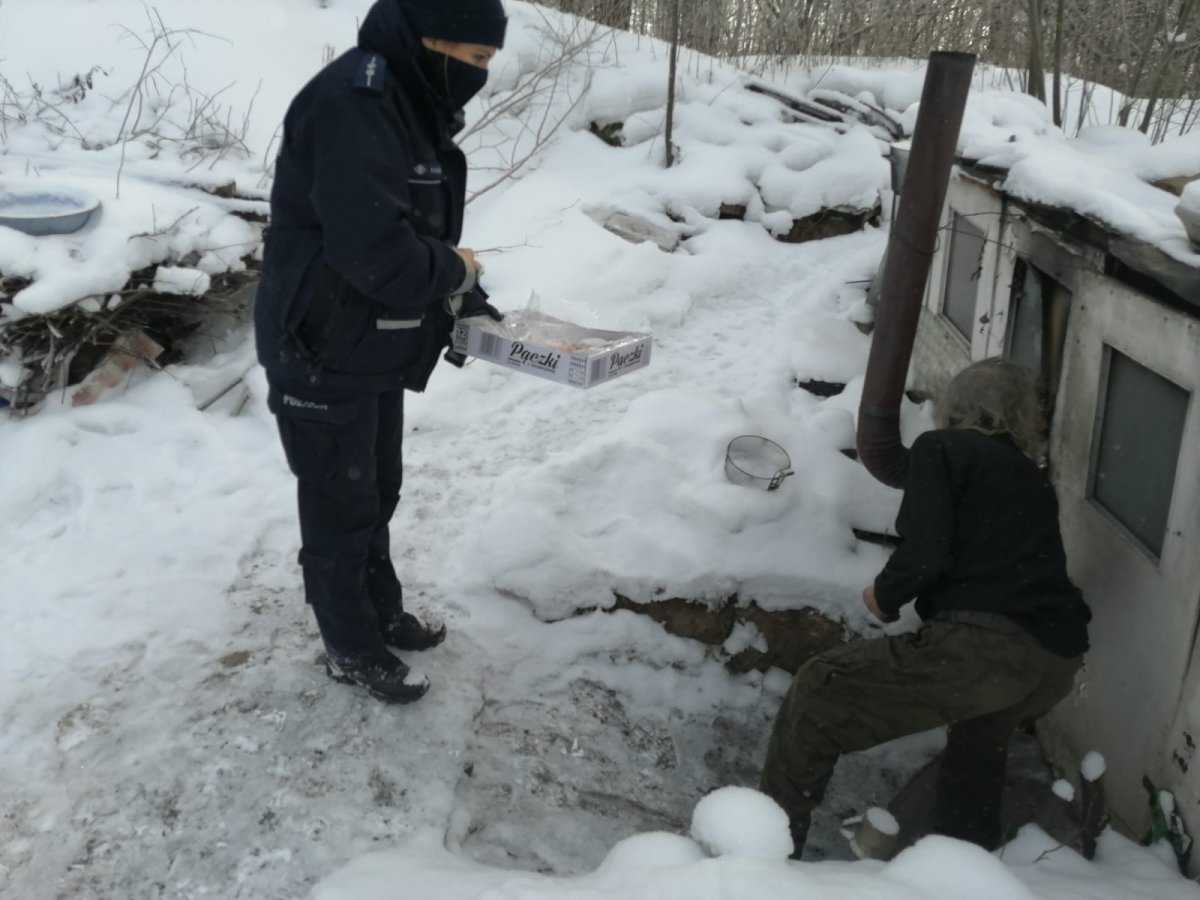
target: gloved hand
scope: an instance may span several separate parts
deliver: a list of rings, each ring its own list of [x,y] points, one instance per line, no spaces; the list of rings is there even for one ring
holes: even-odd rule
[[[447,298],[444,305],[448,314],[456,318],[465,318],[484,314],[498,323],[504,319],[504,315],[488,302],[488,294],[480,287],[476,285],[464,294]],[[461,369],[467,361],[466,355],[450,347],[442,358]]]
[[[479,315],[485,315],[497,322],[504,320],[504,315],[488,302],[488,294],[478,284],[459,298],[451,298],[451,313],[460,319]],[[453,308],[457,300],[457,311]]]

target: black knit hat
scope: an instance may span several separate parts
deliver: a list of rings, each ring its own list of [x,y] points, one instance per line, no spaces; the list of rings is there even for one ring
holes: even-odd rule
[[[420,37],[467,43],[471,43],[500,48],[504,43],[507,21],[501,0],[397,0]]]

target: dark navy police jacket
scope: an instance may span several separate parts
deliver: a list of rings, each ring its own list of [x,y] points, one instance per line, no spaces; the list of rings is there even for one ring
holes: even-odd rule
[[[396,3],[382,2],[374,5],[360,30],[359,45],[322,70],[295,98],[287,114],[271,199],[271,224],[267,235],[255,316],[258,355],[272,383],[281,386],[378,391],[423,388],[449,338],[452,322],[441,302],[465,283],[466,266],[454,249],[461,235],[466,182],[466,158],[451,138],[461,127],[461,114],[436,103],[418,64],[422,48]]]

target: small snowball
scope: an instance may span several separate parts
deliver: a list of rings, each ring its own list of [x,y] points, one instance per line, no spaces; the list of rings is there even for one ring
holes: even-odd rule
[[[0,362],[0,386],[4,387],[13,388],[17,387],[20,383],[24,375],[24,368],[22,364],[18,359],[11,357]]]
[[[1051,789],[1055,795],[1064,801],[1069,803],[1073,801],[1075,797],[1075,790],[1073,785],[1068,781],[1064,779],[1058,779],[1053,784]]]
[[[207,293],[211,285],[211,280],[210,276],[196,269],[178,267],[160,266],[156,272],[153,288],[157,293],[183,295],[194,295],[198,296]]]
[[[1106,762],[1103,756],[1095,750],[1086,754],[1080,765],[1080,772],[1084,779],[1090,782],[1094,782],[1101,778],[1105,773],[1106,769]]]
[[[739,787],[726,787],[711,793],[698,803],[693,814],[691,836],[714,856],[738,856],[768,859],[785,859],[790,856],[794,848],[787,815],[772,799],[755,790]]]
[[[871,826],[879,833],[889,836],[895,836],[899,834],[899,823],[892,814],[885,809],[878,807],[872,807],[867,810],[866,819]]]

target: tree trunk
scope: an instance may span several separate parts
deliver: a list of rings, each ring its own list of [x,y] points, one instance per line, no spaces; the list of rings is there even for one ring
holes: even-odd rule
[[[676,91],[676,82],[681,16],[681,0],[674,0],[674,7],[672,21],[671,47],[669,69],[669,78],[665,141],[666,145],[665,158],[667,168],[673,167],[675,160],[673,137],[674,114]]]
[[[633,0],[605,0],[594,4],[597,8],[595,17],[598,22],[622,30],[630,30],[632,22]]]
[[[590,19],[604,25],[625,30],[631,29],[634,0],[558,0],[557,6],[567,12]]]
[[[1118,116],[1118,123],[1123,127],[1127,126],[1129,118],[1136,100],[1136,96],[1149,59],[1152,52],[1156,36],[1161,33],[1165,27],[1167,16],[1167,0],[1163,0],[1160,15],[1156,17],[1154,23],[1147,29],[1138,59],[1136,70],[1125,91],[1126,100]]]
[[[1042,0],[1026,0],[1026,7],[1029,23],[1029,56],[1027,93],[1046,103],[1046,98],[1043,41],[1042,14]]]
[[[1164,27],[1164,47],[1148,93],[1146,109],[1139,127],[1140,132],[1148,134],[1153,117],[1153,112],[1163,92],[1167,71],[1171,62],[1176,56],[1176,44],[1174,36],[1186,31],[1195,7],[1195,0],[1181,0],[1176,21],[1176,27],[1171,34],[1169,41]]]
[[[1064,122],[1064,116],[1062,104],[1062,81],[1064,30],[1065,10],[1066,0],[1057,0],[1055,23],[1055,37],[1053,67],[1053,118],[1055,125],[1061,128]]]

